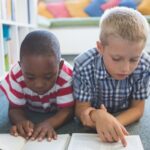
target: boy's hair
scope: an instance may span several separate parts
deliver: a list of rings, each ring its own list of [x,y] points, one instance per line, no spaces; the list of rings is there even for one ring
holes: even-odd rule
[[[145,17],[141,15],[141,13],[133,9],[124,7],[116,7],[114,8],[113,8],[106,10],[101,18],[100,23],[100,40],[104,45],[108,44],[107,38],[111,35],[116,36],[118,36],[124,39],[135,42],[143,41],[144,45],[147,39],[149,30],[149,26],[147,21]]]
[[[26,36],[21,45],[20,52],[20,62],[24,56],[33,55],[50,55],[55,56],[58,62],[60,62],[61,57],[60,46],[59,42],[55,35],[48,31],[42,30],[38,30],[31,32]]]

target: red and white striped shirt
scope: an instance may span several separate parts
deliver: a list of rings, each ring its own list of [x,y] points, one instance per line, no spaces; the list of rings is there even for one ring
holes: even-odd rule
[[[13,67],[5,78],[1,83],[0,87],[2,90],[6,95],[9,101],[12,108],[22,107],[26,106],[30,109],[34,111],[44,112],[51,111],[56,107],[62,108],[67,107],[73,106],[74,102],[73,96],[72,81],[72,69],[70,65],[65,61],[61,69],[60,73],[54,86],[46,93],[42,95],[39,95],[28,88],[25,83],[24,80],[21,69],[18,63],[13,66]]]

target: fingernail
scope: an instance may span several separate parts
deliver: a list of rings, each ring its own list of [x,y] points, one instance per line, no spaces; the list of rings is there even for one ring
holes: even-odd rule
[[[32,133],[30,132],[29,131],[28,136],[31,136]]]
[[[13,135],[18,136],[18,134],[16,133]]]

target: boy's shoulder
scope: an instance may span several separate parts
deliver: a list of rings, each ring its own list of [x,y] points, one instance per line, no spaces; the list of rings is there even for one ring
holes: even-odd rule
[[[143,52],[142,56],[141,57],[140,61],[137,68],[136,68],[134,72],[135,74],[144,73],[150,73],[150,54],[146,52]]]
[[[13,84],[13,87],[17,88],[15,87],[19,87],[17,86],[20,85],[18,86],[22,88],[25,87],[24,79],[23,76],[21,68],[18,62],[14,64],[11,68],[7,74],[1,82],[1,85],[5,87],[6,86],[7,88],[8,84],[10,86],[12,86],[10,83],[14,83]]]
[[[93,48],[91,49],[90,49],[82,53],[78,56],[76,57],[74,61],[75,65],[77,65],[79,67],[85,67],[91,64],[91,63],[95,63],[93,62],[97,60],[97,58],[100,59],[100,57],[98,56],[100,56],[97,50],[95,49],[97,48]]]
[[[16,72],[20,71],[21,69],[20,64],[19,66],[19,62],[16,63],[12,66],[11,71]]]
[[[16,63],[12,66],[12,67],[9,72],[9,74],[12,78],[14,80],[20,82],[18,81],[23,80],[23,77],[21,68],[18,62]]]
[[[65,67],[65,68],[70,70],[70,71],[74,68],[72,66],[68,61],[64,60],[63,59],[64,64],[63,62],[63,67]]]
[[[72,77],[72,73],[73,71],[72,72],[73,68],[71,64],[70,64],[65,60],[63,60],[63,64],[61,69],[60,72],[59,76],[63,75],[64,77],[67,76]],[[65,72],[65,76],[64,74]],[[62,74],[62,72],[63,72],[63,73]]]
[[[72,81],[73,68],[72,70],[73,67],[67,62],[68,61],[63,60],[63,64],[60,70],[60,72],[57,79],[55,84],[58,85],[60,86],[58,87],[60,87],[66,84],[71,81]]]
[[[150,53],[146,52],[143,52],[143,54],[141,58],[141,64],[143,64],[147,66],[148,67],[150,67]]]

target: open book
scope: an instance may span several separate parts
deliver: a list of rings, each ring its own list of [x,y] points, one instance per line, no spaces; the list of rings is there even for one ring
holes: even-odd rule
[[[49,143],[46,139],[41,142],[37,141],[33,141],[29,140],[27,141],[22,137],[15,137],[9,134],[0,134],[0,150],[66,150],[68,146],[70,138],[70,136],[71,135],[67,134],[58,135],[58,139],[57,140],[53,140],[50,142]]]
[[[34,141],[26,141],[24,138],[20,137],[15,137],[8,134],[0,134],[0,150],[144,150],[139,136],[137,135],[131,135],[126,137],[127,143],[128,143],[127,147],[123,147],[121,143],[122,142],[110,143],[102,143],[97,135],[98,134],[75,133],[73,133],[71,137],[69,134],[59,134],[57,140],[53,140],[50,142],[46,141],[48,140],[43,140],[42,142]]]

